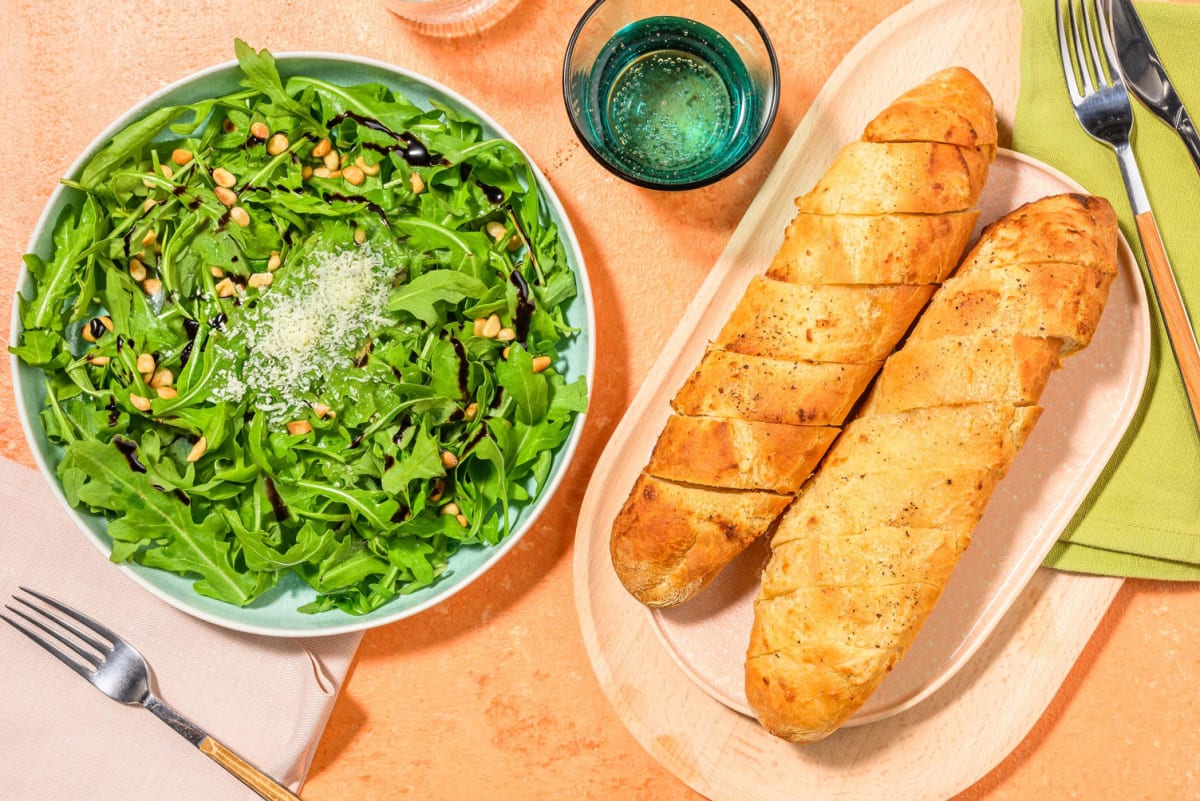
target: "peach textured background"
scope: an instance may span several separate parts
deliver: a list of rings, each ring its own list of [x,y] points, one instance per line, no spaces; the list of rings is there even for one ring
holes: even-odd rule
[[[573,24],[587,6],[585,0],[521,0],[516,11],[485,34],[447,41],[420,35],[386,11],[378,0],[205,0],[194,2],[151,0],[3,0],[5,34],[0,39],[0,116],[5,126],[0,155],[0,295],[11,297],[22,254],[41,208],[67,166],[103,127],[145,95],[197,69],[231,58],[234,36],[276,51],[320,49],[366,55],[426,73],[477,101],[519,140],[548,175],[576,225],[594,290],[600,348],[592,405],[578,459],[546,515],[496,569],[437,609],[368,633],[318,751],[303,796],[310,801],[370,801],[374,799],[693,799],[700,798],[646,754],[614,715],[592,672],[581,639],[572,598],[571,557],[576,515],[592,467],[640,382],[817,91],[844,54],[903,0],[750,0],[776,44],[782,68],[783,100],[771,137],[747,168],[716,186],[681,194],[659,194],[622,183],[594,163],[574,138],[559,95],[561,56]],[[959,799],[1200,799],[1200,587],[1130,580],[1047,712],[1018,749]],[[13,409],[7,359],[0,365],[0,455],[33,465]],[[0,332],[8,332],[9,303],[0,303]]]

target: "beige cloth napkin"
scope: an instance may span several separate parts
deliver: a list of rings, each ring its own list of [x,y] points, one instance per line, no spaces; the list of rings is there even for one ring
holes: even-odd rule
[[[269,774],[296,790],[303,780],[360,638],[358,634],[291,640],[240,634],[197,620],[160,601],[127,578],[90,543],[60,507],[40,474],[0,459],[0,602],[7,603],[21,584],[73,605],[127,638],[150,662],[158,695],[199,726]],[[258,797],[143,708],[110,700],[6,623],[0,622],[0,798],[35,801],[229,801]]]

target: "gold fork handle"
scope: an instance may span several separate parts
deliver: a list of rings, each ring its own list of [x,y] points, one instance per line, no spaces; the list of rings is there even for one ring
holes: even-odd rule
[[[300,801],[299,797],[259,770],[212,737],[208,736],[197,745],[200,750],[231,773],[261,797],[270,801]]]
[[[1153,212],[1146,211],[1136,215],[1135,219],[1158,303],[1187,394],[1194,420],[1200,429],[1200,352],[1192,326],[1165,250]]]

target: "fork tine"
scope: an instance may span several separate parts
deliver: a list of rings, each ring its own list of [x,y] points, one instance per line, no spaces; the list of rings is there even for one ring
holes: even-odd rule
[[[1074,104],[1078,104],[1082,99],[1071,57],[1070,48],[1068,44],[1064,23],[1062,4],[1063,0],[1055,0],[1055,15],[1062,63],[1069,93]],[[1072,0],[1066,0],[1069,4]]]
[[[24,634],[56,658],[87,680],[91,681],[92,673],[84,667],[37,634],[14,620],[7,615],[0,613],[2,619]],[[5,607],[39,627],[45,629],[41,624],[11,607]]]
[[[1115,44],[1112,38],[1112,30],[1108,12],[1105,8],[1105,3],[1111,0],[1097,0],[1095,7],[1102,45],[1110,76],[1114,85],[1124,85],[1122,74],[1117,66],[1118,61],[1115,51]]]
[[[112,647],[93,638],[68,621],[54,616],[45,610],[32,604],[23,598],[14,596],[15,600],[58,626],[62,627],[81,640],[98,651],[106,654]]]
[[[1084,26],[1087,36],[1091,58],[1095,68],[1097,84],[1102,87],[1112,85],[1106,74],[1112,71],[1112,62],[1109,60],[1106,70],[1105,54],[1097,41],[1095,34],[1096,25],[1091,8],[1095,8],[1095,13],[1099,13],[1099,0],[1082,0]]]
[[[21,585],[19,589],[41,600],[85,625],[97,634],[109,640],[109,647],[121,641],[122,638],[110,629],[89,617],[54,599]]]
[[[1084,89],[1084,95],[1089,95],[1095,93],[1095,87],[1092,83],[1088,63],[1088,56],[1083,36],[1080,30],[1076,13],[1074,0],[1067,0],[1070,18],[1072,38]]]

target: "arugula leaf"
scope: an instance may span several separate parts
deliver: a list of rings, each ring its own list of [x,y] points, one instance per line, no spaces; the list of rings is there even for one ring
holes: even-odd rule
[[[457,304],[467,299],[478,299],[486,293],[487,287],[478,278],[453,270],[435,270],[423,274],[393,290],[389,297],[388,307],[390,311],[406,313],[427,324],[433,324],[439,320],[438,304]]]

